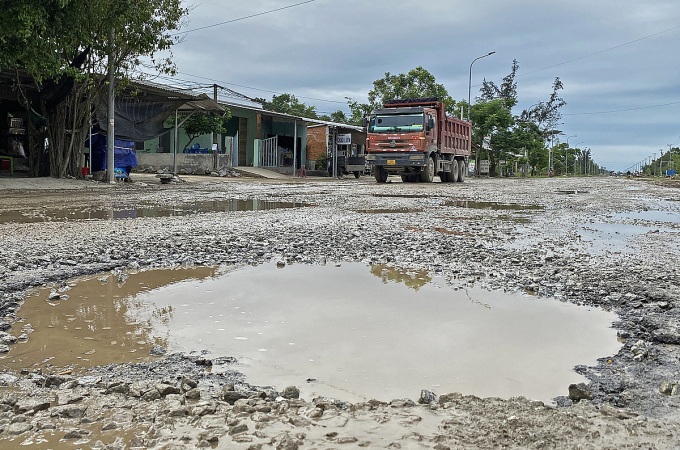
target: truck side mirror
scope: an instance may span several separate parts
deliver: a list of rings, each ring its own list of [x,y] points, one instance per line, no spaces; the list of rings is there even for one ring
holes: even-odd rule
[[[363,126],[365,129],[368,125],[368,119],[367,117],[363,117]]]
[[[435,123],[434,118],[430,117],[428,117],[427,121],[427,125],[428,129],[431,129],[435,128]]]

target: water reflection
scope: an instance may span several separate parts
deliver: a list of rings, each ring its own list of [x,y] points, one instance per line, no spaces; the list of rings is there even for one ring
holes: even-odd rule
[[[391,281],[398,283],[402,283],[413,290],[417,291],[426,284],[432,281],[432,278],[427,270],[408,270],[394,267],[383,264],[371,265],[370,270],[371,274],[381,279],[384,285]]]

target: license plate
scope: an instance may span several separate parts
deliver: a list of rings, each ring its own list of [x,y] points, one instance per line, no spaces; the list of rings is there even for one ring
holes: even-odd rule
[[[387,160],[387,165],[396,165],[396,160]]]

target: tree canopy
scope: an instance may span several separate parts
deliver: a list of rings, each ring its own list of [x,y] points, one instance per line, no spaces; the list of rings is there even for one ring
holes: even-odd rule
[[[278,95],[274,95],[271,101],[261,98],[253,99],[257,102],[261,103],[266,110],[302,117],[311,118],[318,118],[315,106],[309,106],[301,102],[292,94],[285,93]]]
[[[187,13],[180,0],[118,0],[114,2],[107,0],[3,0],[3,13],[0,17],[0,70],[24,75],[34,81],[32,89],[16,82],[17,99],[28,109],[43,117],[41,129],[29,122],[29,163],[34,174],[45,172],[57,177],[79,174],[84,138],[95,104],[100,101],[108,65],[108,52],[113,54],[113,69],[119,78],[127,78],[140,66],[142,58],[148,58],[151,65],[163,72],[171,72],[175,69],[170,58],[157,58],[159,52],[168,50],[179,40],[173,32],[179,29]],[[46,138],[50,144],[47,150],[44,145]],[[114,40],[109,39],[113,30]]]

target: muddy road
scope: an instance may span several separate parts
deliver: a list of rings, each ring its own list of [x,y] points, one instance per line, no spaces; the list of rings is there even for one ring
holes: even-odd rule
[[[680,190],[673,184],[660,185],[622,178],[466,180],[465,184],[389,182],[380,186],[369,178],[288,180],[188,178],[186,183],[162,185],[152,176],[136,175],[131,183],[109,185],[71,180],[0,180],[0,448],[109,449],[148,448],[439,448],[675,448],[679,447],[680,362]],[[177,304],[148,312],[139,296],[131,303],[123,301],[141,286],[150,293],[173,281],[180,270],[199,280],[248,268],[266,285],[268,273],[296,273],[292,267],[369,267],[373,275],[420,296],[436,280],[435,288],[468,293],[480,289],[492,296],[510,295],[613,315],[611,350],[576,338],[598,328],[564,316],[571,333],[543,359],[565,359],[565,348],[597,349],[594,359],[568,361],[583,383],[567,383],[550,399],[535,400],[532,394],[483,395],[502,365],[482,364],[476,375],[478,387],[451,388],[443,382],[408,375],[408,385],[422,387],[398,398],[374,398],[336,389],[332,396],[315,396],[323,380],[312,378],[288,388],[275,372],[270,381],[249,379],[237,354],[218,354],[209,342],[188,352],[175,352],[181,345],[129,324],[132,317],[147,314],[144,324],[169,322],[204,295],[185,294]],[[457,359],[436,346],[438,333],[416,334],[414,330],[434,330],[441,323],[413,325],[420,311],[413,310],[402,328],[432,355],[420,360],[406,344],[397,345],[393,372],[408,373],[415,366],[439,366],[438,358]],[[343,314],[319,309],[309,334],[292,325],[268,345],[298,343],[311,333],[320,343],[325,322]],[[284,303],[286,289],[312,290],[319,297],[353,295],[311,284],[302,271],[291,287],[273,288],[272,296]],[[532,374],[546,379],[541,361],[516,358],[515,382],[532,385]],[[523,343],[494,354],[494,343],[475,349],[484,334],[469,338],[460,352],[471,350],[477,359],[509,353],[521,355]],[[231,327],[208,318],[189,321],[196,326],[224,331]],[[498,310],[486,297],[472,297],[474,305]],[[544,319],[522,323],[522,329],[546,328]],[[422,312],[442,317],[442,311],[423,301]],[[269,307],[260,309],[247,324],[270,314]],[[345,324],[338,331],[348,336],[359,332]],[[99,298],[114,290],[109,304]],[[192,335],[173,336],[180,344]],[[457,365],[449,360],[446,371]],[[72,345],[74,335],[82,346]]]

